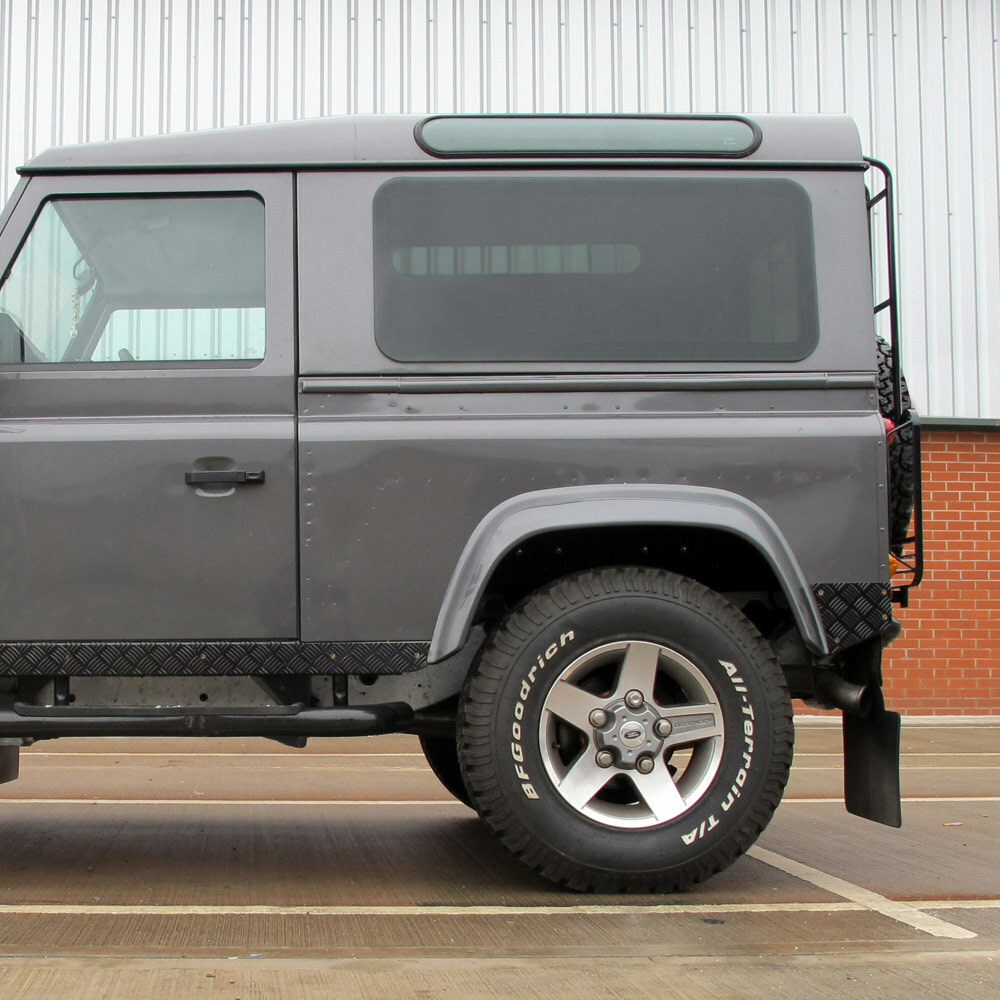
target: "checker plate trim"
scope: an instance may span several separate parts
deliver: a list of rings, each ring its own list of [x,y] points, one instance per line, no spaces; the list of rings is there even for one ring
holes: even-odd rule
[[[401,675],[426,666],[430,642],[396,641],[301,642],[295,641],[167,641],[159,642],[0,642],[0,676],[148,676],[347,675],[360,674]]]
[[[888,628],[892,621],[891,587],[888,582],[862,583],[838,582],[813,584],[812,590],[820,610],[822,622],[833,649],[838,650],[848,648],[881,635]]]

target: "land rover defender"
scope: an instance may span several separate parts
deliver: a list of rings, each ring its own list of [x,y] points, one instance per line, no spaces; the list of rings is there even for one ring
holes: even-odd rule
[[[918,440],[900,372],[889,170],[863,155],[856,126],[844,116],[476,116],[341,117],[54,148],[30,161],[0,220],[0,552],[0,781],[17,777],[19,747],[61,736],[262,736],[301,748],[309,737],[413,732],[443,785],[474,809],[515,855],[548,879],[579,890],[672,891],[719,872],[753,843],[779,803],[793,757],[792,697],[844,712],[846,805],[854,813],[897,826],[899,717],[883,706],[881,651],[899,630],[892,609],[921,577]]]

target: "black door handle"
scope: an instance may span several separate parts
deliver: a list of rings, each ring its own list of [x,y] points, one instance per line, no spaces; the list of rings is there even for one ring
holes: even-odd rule
[[[210,470],[206,471],[190,471],[185,474],[185,481],[186,485],[227,484],[262,484],[265,480],[265,470],[260,470]]]

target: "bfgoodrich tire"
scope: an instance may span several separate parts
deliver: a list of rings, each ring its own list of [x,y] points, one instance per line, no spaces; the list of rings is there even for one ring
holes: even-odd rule
[[[459,757],[467,789],[482,817],[514,855],[548,879],[572,889],[612,892],[676,891],[727,867],[757,839],[779,802],[791,764],[793,738],[790,701],[784,679],[768,645],[741,612],[719,595],[685,577],[646,568],[613,568],[573,575],[535,594],[500,623],[470,674],[460,703]]]
[[[435,775],[446,790],[465,805],[472,807],[472,802],[465,786],[460,767],[456,742],[454,738],[420,736],[420,745],[428,764]]]

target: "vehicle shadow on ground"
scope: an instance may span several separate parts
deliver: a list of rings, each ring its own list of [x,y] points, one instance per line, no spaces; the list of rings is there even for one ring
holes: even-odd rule
[[[716,902],[766,896],[768,901],[803,898],[779,889],[784,881],[773,869],[747,858],[707,883],[676,895],[618,896],[573,893],[547,883],[511,856],[474,814],[455,804],[442,816],[440,807],[339,806],[170,806],[134,806],[82,805],[78,807],[34,806],[0,818],[0,833],[6,856],[0,890],[0,903],[53,902],[68,904],[169,904],[310,906],[517,905],[575,905],[602,902]]]

